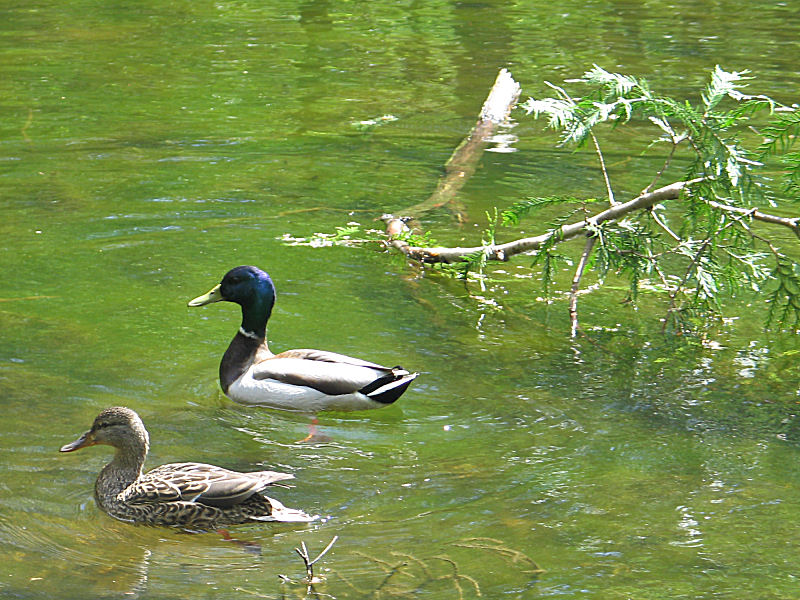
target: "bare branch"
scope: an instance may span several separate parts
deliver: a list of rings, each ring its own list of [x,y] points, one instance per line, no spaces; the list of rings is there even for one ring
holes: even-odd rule
[[[591,235],[587,240],[584,250],[580,258],[573,280],[570,294],[569,309],[571,324],[571,337],[576,337],[579,326],[577,312],[577,299],[580,282],[587,263],[597,238]]]
[[[656,212],[656,211],[651,209],[650,214],[656,223],[671,237],[677,242],[681,242],[681,238],[670,229],[661,219]]]
[[[594,145],[597,153],[607,190],[609,204],[613,206],[618,204],[615,199],[603,155],[600,148],[599,143],[596,137],[593,133],[589,133]]]
[[[672,141],[672,146],[670,152],[662,166],[656,174],[651,182],[642,192],[648,192],[658,181],[670,165],[676,151],[680,143],[686,139],[685,137],[676,135],[672,128],[667,122],[662,120],[660,121],[656,120],[655,122],[661,126],[668,134]]]
[[[338,535],[335,535],[326,547],[318,555],[311,563],[312,565],[320,560],[332,547],[338,539]]]
[[[790,228],[800,238],[800,217],[786,218],[764,213],[755,208],[744,208],[732,206],[713,201],[708,201],[709,205],[717,209],[742,215],[748,216],[755,220],[773,224],[781,225]]]
[[[309,591],[313,589],[313,584],[318,582],[313,573],[313,565],[323,557],[332,547],[338,539],[338,536],[334,536],[325,548],[312,560],[309,555],[307,547],[304,541],[301,541],[301,548],[295,548],[295,552],[300,556],[304,563],[306,570],[306,583],[309,587]],[[291,581],[289,578],[283,575],[279,575],[280,578],[285,581]]]
[[[488,260],[505,261],[511,256],[538,250],[553,238],[563,242],[586,233],[589,226],[596,226],[605,221],[616,220],[629,213],[648,208],[664,200],[677,199],[686,187],[705,180],[705,178],[698,178],[687,181],[680,181],[641,195],[625,203],[619,203],[589,218],[563,226],[538,236],[518,239],[504,244],[493,244],[489,246],[465,247],[420,247],[412,246],[401,240],[390,240],[390,244],[410,258],[425,263],[450,263],[464,261],[468,256],[477,252],[485,252]]]

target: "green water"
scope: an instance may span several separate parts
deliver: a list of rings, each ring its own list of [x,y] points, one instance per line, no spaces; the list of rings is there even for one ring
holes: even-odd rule
[[[567,2],[554,6],[528,2],[68,2],[0,3],[0,408],[0,596],[11,598],[271,598],[307,596],[305,586],[280,583],[279,573],[300,580],[305,569],[293,549],[305,540],[313,555],[338,535],[335,547],[316,567],[325,580],[316,591],[342,598],[536,598],[797,598],[797,525],[800,515],[797,337],[761,331],[758,311],[731,307],[743,317],[716,330],[707,342],[661,337],[656,305],[632,311],[613,293],[582,299],[585,324],[598,327],[590,339],[569,340],[565,305],[537,303],[526,278],[492,289],[501,311],[479,302],[459,282],[416,276],[400,257],[366,250],[284,245],[282,234],[305,236],[416,204],[433,191],[447,158],[471,126],[499,67],[509,66],[527,95],[545,93],[543,82],[575,77],[593,65],[649,77],[653,85],[677,95],[698,89],[713,66],[754,71],[761,90],[787,102],[797,101],[800,10],[793,2]],[[62,456],[56,450],[85,430],[102,407],[121,404],[138,410],[151,432],[150,465],[193,459],[242,470],[275,468],[296,474],[296,488],[274,492],[282,502],[325,517],[311,526],[242,527],[234,537],[260,545],[260,555],[213,534],[190,534],[118,524],[94,507],[92,485],[109,452],[102,447]],[[273,274],[279,299],[269,330],[274,348],[320,347],[423,372],[400,402],[378,412],[322,415],[319,426],[331,441],[314,445],[296,443],[308,433],[308,417],[234,405],[220,394],[215,376],[219,359],[239,323],[236,306],[185,307],[236,264],[257,264]],[[532,193],[604,193],[594,161],[556,151],[531,122],[521,121],[516,153],[488,153],[460,196],[474,221],[448,233],[445,214],[430,218],[442,242],[472,241],[484,211]],[[623,147],[607,147],[612,173],[634,192],[641,187],[635,175],[653,166]],[[387,114],[398,119],[364,133],[353,124]],[[528,275],[522,262],[504,266],[511,274]]]

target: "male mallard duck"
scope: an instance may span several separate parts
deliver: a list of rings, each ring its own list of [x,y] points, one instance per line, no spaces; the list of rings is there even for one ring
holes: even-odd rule
[[[142,469],[149,447],[149,436],[140,417],[132,410],[122,407],[112,407],[102,411],[95,419],[91,429],[73,442],[62,447],[60,452],[71,452],[91,445],[104,444],[115,447],[114,459],[101,470],[95,485],[95,498],[100,508],[112,517],[127,522],[198,529],[212,529],[254,521],[306,522],[315,519],[301,511],[288,508],[261,493],[268,485],[294,478],[291,474],[268,471],[242,473],[203,463],[175,463],[162,465],[144,474]]]
[[[275,302],[275,288],[268,274],[254,266],[239,266],[229,271],[218,285],[204,295],[191,300],[188,305],[194,307],[225,300],[239,304],[242,309],[242,324],[222,358],[219,373],[222,390],[230,398],[241,403],[262,405],[274,408],[312,412],[323,410],[361,410],[381,407],[392,403],[399,398],[418,374],[411,373],[399,366],[391,368],[343,355],[325,351],[309,349],[288,350],[276,355],[269,350],[266,334],[266,327]]]

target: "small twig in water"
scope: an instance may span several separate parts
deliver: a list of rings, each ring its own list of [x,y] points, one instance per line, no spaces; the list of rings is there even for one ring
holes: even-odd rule
[[[459,600],[463,600],[463,590],[459,582],[462,579],[468,581],[473,585],[477,596],[482,596],[479,585],[475,579],[467,575],[460,573],[457,564],[453,560],[446,556],[434,556],[433,558],[447,563],[452,567],[453,571],[452,575],[439,578],[451,580],[458,593]]]
[[[311,560],[306,546],[304,541],[301,541],[301,548],[295,548],[295,550],[304,562],[306,568],[307,578],[307,583],[312,584],[316,581],[313,572],[313,565],[323,557],[332,547],[338,539],[338,536],[334,536],[330,543],[325,548],[322,552],[319,553],[317,557]]]
[[[388,584],[390,579],[397,573],[401,572],[401,571],[408,563],[402,562],[390,569],[386,574],[384,578],[377,587],[373,590],[372,595],[374,597],[378,596],[383,588]]]
[[[512,563],[526,562],[534,568],[525,572],[536,574],[540,574],[546,572],[544,569],[540,568],[536,562],[521,551],[504,546],[502,541],[486,537],[475,537],[466,539],[459,542],[453,543],[453,545],[459,547],[489,550],[510,558]]]

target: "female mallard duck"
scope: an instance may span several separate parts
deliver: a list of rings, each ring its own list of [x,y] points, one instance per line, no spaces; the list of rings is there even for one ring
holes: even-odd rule
[[[149,447],[149,436],[140,417],[132,410],[122,407],[113,407],[104,410],[97,416],[90,430],[73,442],[62,447],[60,452],[71,452],[91,445],[104,444],[115,447],[114,459],[101,470],[96,482],[95,497],[100,508],[112,517],[126,522],[200,529],[212,529],[254,521],[307,522],[315,519],[301,511],[288,508],[261,493],[270,484],[294,478],[291,474],[267,471],[242,473],[203,463],[175,463],[162,465],[144,474],[142,469]]]
[[[231,399],[246,404],[256,404],[281,409],[315,412],[322,410],[361,410],[381,407],[392,403],[399,398],[418,374],[411,373],[399,366],[391,368],[332,352],[308,349],[288,350],[276,355],[269,350],[266,334],[266,326],[275,302],[275,288],[268,274],[254,266],[239,266],[229,271],[218,285],[206,294],[190,301],[188,305],[194,307],[225,300],[239,304],[242,310],[242,324],[222,358],[219,373],[222,390]]]

